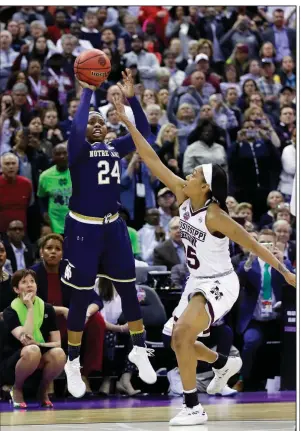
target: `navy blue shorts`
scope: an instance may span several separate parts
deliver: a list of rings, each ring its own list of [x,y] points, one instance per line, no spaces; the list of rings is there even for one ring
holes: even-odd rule
[[[90,289],[94,288],[96,277],[100,275],[113,281],[128,282],[135,281],[135,264],[127,228],[124,220],[120,217],[114,222],[106,224],[89,224],[76,220],[67,214],[65,225],[64,254],[66,265],[61,275],[62,282],[69,286],[80,289]]]

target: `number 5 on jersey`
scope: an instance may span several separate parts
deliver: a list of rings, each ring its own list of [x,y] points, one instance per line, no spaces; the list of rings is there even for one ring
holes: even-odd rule
[[[102,185],[106,184],[110,184],[110,181],[111,177],[117,178],[117,183],[120,184],[120,179],[119,162],[116,160],[112,169],[110,173],[110,165],[108,161],[103,161],[103,160],[98,162],[98,168],[100,169],[98,173],[98,184]]]
[[[189,267],[196,270],[197,269],[200,267],[200,263],[198,259],[197,258],[196,251],[190,246],[188,246],[186,250],[186,255],[187,263]]]

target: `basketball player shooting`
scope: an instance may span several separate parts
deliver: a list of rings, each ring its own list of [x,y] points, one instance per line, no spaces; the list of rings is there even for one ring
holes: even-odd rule
[[[225,172],[219,165],[206,164],[196,167],[191,175],[184,180],[177,176],[164,165],[152,148],[126,116],[123,104],[115,98],[114,104],[119,118],[128,128],[139,154],[154,175],[176,195],[179,204],[181,236],[185,247],[187,263],[190,275],[180,301],[174,312],[174,324],[172,336],[172,347],[176,355],[184,390],[184,405],[178,415],[170,421],[170,425],[197,425],[207,422],[207,415],[198,400],[196,385],[196,373],[197,359],[212,364],[215,375],[207,390],[209,394],[220,393],[230,378],[240,370],[243,361],[237,357],[228,357],[213,351],[200,342],[196,341],[198,336],[208,329],[210,325],[228,313],[238,298],[239,290],[239,282],[231,262],[229,251],[229,239],[251,252],[282,274],[288,284],[296,286],[296,276],[287,269],[269,250],[258,243],[237,223],[229,217],[226,206],[227,188],[227,177]]]
[[[74,119],[68,143],[69,166],[72,182],[72,194],[69,204],[69,213],[66,218],[64,248],[64,256],[67,261],[67,265],[61,278],[64,284],[73,289],[67,323],[68,331],[68,360],[65,367],[69,392],[75,397],[82,397],[87,389],[81,378],[79,356],[83,330],[91,291],[94,287],[99,268],[101,268],[101,276],[111,280],[121,298],[123,312],[128,324],[134,347],[128,358],[138,367],[140,378],[147,383],[154,384],[157,378],[148,358],[154,351],[145,348],[145,333],[135,285],[135,265],[126,224],[118,214],[120,191],[120,159],[136,149],[130,134],[114,140],[108,144],[103,143],[107,130],[104,119],[99,112],[89,112],[91,96],[96,87],[79,81],[83,89],[80,104]],[[142,135],[146,137],[150,132],[149,124],[139,103],[134,94],[134,87],[131,75],[128,70],[123,76],[123,85],[120,86],[133,111],[137,126]]]

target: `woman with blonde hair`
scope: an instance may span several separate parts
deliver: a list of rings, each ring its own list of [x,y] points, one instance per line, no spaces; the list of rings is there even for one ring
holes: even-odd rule
[[[147,105],[154,104],[158,104],[158,97],[156,93],[151,89],[144,89],[141,96],[141,104],[144,110],[146,109]]]
[[[244,117],[245,121],[253,121],[260,138],[264,139],[271,140],[272,144],[277,148],[280,148],[281,142],[270,121],[268,117],[264,112],[263,109],[258,106],[248,108],[245,112]]]
[[[173,172],[178,173],[180,171],[178,163],[179,151],[179,141],[177,135],[178,131],[175,125],[171,123],[166,123],[168,124],[163,125],[160,130],[158,134],[156,142],[156,147],[157,145],[156,151],[162,162],[172,170]]]

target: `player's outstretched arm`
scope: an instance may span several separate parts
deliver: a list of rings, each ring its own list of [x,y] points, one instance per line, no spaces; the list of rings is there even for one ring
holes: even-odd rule
[[[139,154],[154,176],[155,176],[173,192],[176,195],[179,205],[187,198],[183,190],[186,184],[186,181],[176,175],[162,163],[158,156],[142,135],[126,116],[124,106],[116,97],[114,100],[114,105],[119,118],[127,127]]]
[[[230,217],[217,205],[211,205],[207,213],[206,219],[206,223],[211,232],[217,231],[222,233],[230,239],[259,257],[283,275],[287,283],[295,287],[296,285],[296,275],[292,273],[266,248],[259,243],[241,226]]]
[[[77,159],[80,154],[86,139],[86,132],[89,114],[89,110],[92,93],[96,90],[96,87],[87,84],[79,80],[80,85],[84,88],[81,96],[80,103],[73,120],[71,128],[70,135],[68,141],[68,154],[69,164],[71,164]]]

